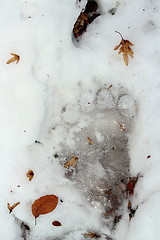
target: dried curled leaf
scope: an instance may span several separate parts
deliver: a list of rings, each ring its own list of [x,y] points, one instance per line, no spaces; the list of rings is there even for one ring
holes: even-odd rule
[[[112,85],[108,86],[107,90],[110,90],[111,89],[113,85],[111,84]]]
[[[26,175],[28,178],[30,182],[32,180],[34,176],[34,172],[31,170],[29,170],[26,174]]]
[[[121,35],[122,39],[119,45],[118,45],[113,49],[116,50],[120,47],[120,49],[118,53],[118,54],[123,53],[123,58],[124,62],[126,65],[127,67],[128,65],[128,55],[133,58],[133,49],[132,51],[131,46],[135,46],[128,40],[123,39],[122,35],[118,32],[117,31],[115,31]]]
[[[125,52],[123,52],[123,59],[126,65],[127,67],[128,65],[128,54]]]
[[[12,53],[11,54],[13,57],[6,62],[6,64],[9,64],[16,61],[16,63],[18,63],[20,59],[20,56],[16,54]]]
[[[82,11],[78,17],[74,25],[73,30],[73,34],[76,39],[82,35],[86,30],[88,25],[94,21],[100,14],[98,8],[98,3],[94,0],[88,0],[86,6]]]
[[[129,210],[132,209],[132,204],[130,200],[128,202],[128,208]]]
[[[65,165],[64,163],[64,168],[70,167],[70,166],[74,167],[77,162],[78,158],[74,156],[72,156],[72,157]]]
[[[134,189],[136,184],[138,180],[138,176],[136,177],[131,177],[130,176],[129,181],[126,186],[126,191],[129,195],[133,195],[134,193]]]
[[[100,236],[94,232],[90,232],[87,234],[82,234],[86,237],[93,238],[99,238]]]
[[[32,205],[32,213],[35,218],[39,217],[39,215],[46,214],[54,210],[56,207],[58,203],[58,197],[54,195],[47,195],[43,196],[35,201]]]
[[[16,207],[21,203],[19,202],[16,203],[11,206],[8,202],[7,204],[8,210],[9,208],[9,213],[11,213],[15,207]]]
[[[126,128],[124,123],[120,124],[119,125],[121,131],[126,131]]]
[[[93,145],[93,143],[92,139],[87,136],[87,139],[89,143],[89,145]]]
[[[53,221],[52,224],[54,226],[62,226],[62,224],[58,221]]]

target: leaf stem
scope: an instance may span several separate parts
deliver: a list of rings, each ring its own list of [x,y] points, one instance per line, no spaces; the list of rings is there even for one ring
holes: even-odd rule
[[[124,40],[121,33],[117,31],[114,31],[119,34],[120,34],[120,35],[122,39],[123,40]]]

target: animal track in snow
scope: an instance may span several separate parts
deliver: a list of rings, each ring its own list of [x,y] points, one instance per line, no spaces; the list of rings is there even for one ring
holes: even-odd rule
[[[75,105],[69,106],[65,106],[62,111],[61,116],[62,120],[68,129],[72,129],[72,135],[70,135],[74,143],[70,147],[66,144],[67,140],[65,138],[61,143],[63,147],[60,162],[63,164],[73,156],[78,158],[76,165],[67,169],[65,173],[66,177],[75,182],[76,186],[83,192],[90,203],[104,216],[114,218],[117,214],[121,214],[121,207],[125,197],[118,185],[126,181],[129,174],[129,158],[127,146],[128,140],[128,134],[131,122],[136,113],[136,108],[134,99],[129,95],[123,87],[117,87],[111,86],[109,89],[105,88],[101,88],[95,93],[91,90],[83,93]],[[89,138],[92,142],[88,142]]]

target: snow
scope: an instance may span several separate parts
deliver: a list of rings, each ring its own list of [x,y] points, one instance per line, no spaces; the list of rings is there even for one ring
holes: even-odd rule
[[[1,134],[0,143],[1,174],[0,189],[1,193],[0,210],[0,237],[4,240],[18,240],[22,239],[31,240],[81,240],[85,238],[82,234],[95,231],[101,235],[100,239],[129,240],[160,240],[159,220],[160,208],[159,206],[160,196],[159,176],[160,164],[159,158],[160,102],[159,66],[160,60],[159,34],[160,30],[159,25],[160,4],[158,0],[129,1],[97,0],[100,7],[101,15],[91,24],[78,42],[72,37],[72,29],[79,14],[86,4],[86,0],[77,1],[53,0],[25,0],[1,1],[0,27],[1,25],[0,50],[0,130]],[[121,206],[118,211],[122,214],[122,218],[113,231],[111,227],[111,220],[103,216],[104,211],[112,204],[105,196],[104,191],[112,185],[116,185],[114,192],[119,195]],[[31,206],[36,199],[47,194],[53,194],[59,197],[59,202],[55,210],[49,214],[38,216],[36,225],[31,210]],[[131,198],[133,208],[137,208],[134,217],[129,221],[127,205],[127,200],[116,184],[121,178],[125,179],[129,176],[136,176],[141,174],[136,185],[134,194]],[[122,55],[112,49],[122,40],[115,30],[121,32],[124,38],[129,40],[133,43],[134,59],[130,58],[128,67],[124,64]],[[74,155],[79,158],[75,167],[66,170],[62,165]],[[17,53],[20,57],[19,63],[5,64],[12,57],[9,53]],[[7,206],[8,201],[11,205],[17,202],[21,202],[10,215]],[[34,175],[32,182],[27,179],[26,174],[29,169],[33,169]],[[52,221],[60,221],[63,226],[57,227],[52,225]],[[87,136],[93,141],[93,145],[88,145]],[[122,122],[126,128],[126,132],[120,129]],[[30,231],[26,230],[24,224],[29,225]]]

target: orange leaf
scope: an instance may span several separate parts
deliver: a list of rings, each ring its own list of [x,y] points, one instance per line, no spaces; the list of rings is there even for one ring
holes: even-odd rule
[[[11,54],[13,57],[6,62],[6,64],[9,64],[16,61],[16,63],[18,63],[20,59],[20,56],[16,54],[12,53]]]
[[[16,203],[11,206],[9,205],[11,204],[7,203],[7,206],[9,210],[9,213],[11,213],[15,207],[18,207],[16,206],[20,204],[20,202],[18,202]]]
[[[34,172],[32,170],[29,170],[26,174],[26,175],[28,178],[30,182],[33,178],[34,174]]]
[[[130,199],[128,202],[128,209],[132,209],[132,205]]]
[[[93,232],[88,233],[90,234],[84,234],[84,236],[92,238],[99,238],[100,236]]]
[[[87,139],[89,143],[89,145],[93,145],[93,143],[92,139],[87,136]]]
[[[131,48],[130,48],[128,52],[128,53],[133,59],[133,52]]]
[[[120,44],[116,46],[115,47],[113,50],[117,50],[120,46]]]
[[[32,213],[35,218],[39,217],[39,215],[46,214],[54,210],[56,207],[58,203],[58,197],[54,195],[46,195],[36,200],[32,205]]]
[[[126,65],[127,67],[128,65],[128,56],[126,52],[123,52],[123,58]]]
[[[70,166],[74,167],[77,162],[78,158],[74,156],[72,156],[72,157],[64,166],[64,168],[70,167]]]
[[[123,53],[123,58],[124,62],[126,65],[127,67],[128,65],[128,55],[133,58],[133,52],[130,46],[135,46],[128,40],[123,39],[122,35],[120,34],[122,33],[115,31],[118,33],[119,33],[122,39],[119,45],[118,45],[113,49],[116,50],[120,47],[120,49],[118,53],[118,54]]]
[[[134,46],[134,44],[133,44],[128,40],[125,41],[131,46]]]

